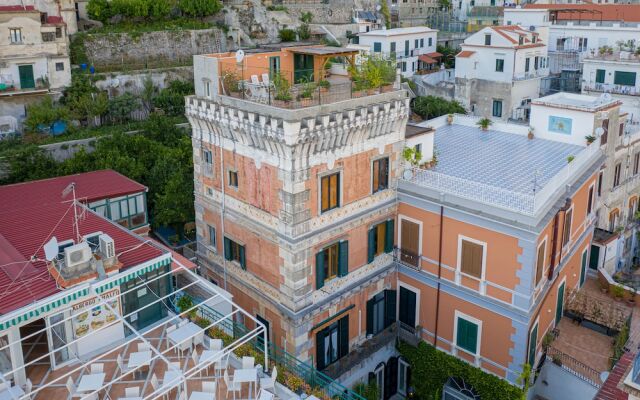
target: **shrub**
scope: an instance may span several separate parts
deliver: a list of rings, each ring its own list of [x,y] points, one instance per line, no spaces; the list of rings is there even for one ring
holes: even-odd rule
[[[87,11],[90,18],[97,21],[106,22],[109,18],[113,17],[113,8],[108,0],[90,0],[87,6]]]
[[[176,305],[179,308],[181,313],[185,313],[188,310],[194,306],[193,300],[190,296],[185,294],[179,298]],[[190,311],[190,313],[195,313],[196,309]]]
[[[115,97],[109,100],[108,107],[108,115],[115,121],[122,122],[126,122],[132,120],[131,114],[133,111],[139,108],[139,99],[133,95],[129,93],[125,93],[125,94]]]
[[[296,39],[296,31],[292,29],[284,28],[279,31],[279,37],[282,42],[288,42],[295,41]]]
[[[24,123],[27,128],[30,132],[35,132],[40,127],[44,127],[48,128],[50,125],[59,120],[67,121],[69,117],[69,113],[66,108],[54,103],[50,96],[45,96],[40,102],[27,106],[27,116]]]
[[[178,5],[183,14],[193,17],[202,17],[209,16],[213,15],[217,13],[222,9],[222,3],[218,0],[179,0]]]
[[[614,343],[613,349],[613,353],[612,357],[610,361],[610,368],[614,368],[613,367],[624,353],[625,352],[624,348],[629,338],[629,324],[625,323],[616,337]]]
[[[152,100],[153,106],[162,109],[166,115],[184,115],[184,97],[194,93],[194,88],[192,83],[175,80],[170,82],[168,87],[161,90],[157,96]]]
[[[423,96],[421,97],[417,97],[413,102],[413,111],[425,119],[432,119],[443,115],[459,113],[462,114],[466,113],[465,109],[455,100],[447,101],[446,99],[435,96]]]
[[[399,351],[409,362],[411,366],[411,385],[415,388],[419,398],[430,399],[440,391],[449,377],[459,377],[474,388],[482,399],[501,400],[519,400],[524,396],[521,389],[496,376],[485,372],[455,357],[449,355],[424,342],[420,342],[417,348],[404,343],[399,343]]]
[[[300,40],[306,40],[310,38],[311,36],[309,25],[305,23],[304,23],[299,26],[299,27],[297,31],[298,36]]]
[[[275,94],[274,98],[277,100],[286,101],[290,101],[292,98],[290,91],[290,84],[288,80],[280,73],[276,73],[273,77],[273,82],[275,90]]]

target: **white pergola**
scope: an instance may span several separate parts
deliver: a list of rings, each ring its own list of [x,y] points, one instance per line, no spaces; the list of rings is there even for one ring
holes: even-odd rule
[[[126,377],[143,369],[150,369],[143,383],[138,381],[130,386],[142,386],[140,397],[144,399],[157,398],[175,389],[187,391],[187,381],[195,377],[215,363],[229,357],[234,350],[256,338],[262,336],[265,369],[269,364],[267,334],[265,327],[253,316],[233,303],[218,287],[200,277],[174,260],[178,267],[145,281],[142,276],[137,277],[139,284],[118,294],[120,304],[124,304],[125,296],[129,293],[145,288],[156,296],[154,301],[131,312],[125,314],[112,307],[113,298],[104,299],[95,289],[102,282],[98,281],[90,285],[89,294],[85,299],[96,299],[89,309],[100,306],[111,312],[117,318],[79,338],[68,341],[64,344],[20,366],[0,375],[0,383],[5,383],[8,388],[12,385],[8,376],[16,376],[23,373],[28,377],[27,369],[51,358],[56,352],[67,351],[76,358],[55,371],[50,369],[41,381],[33,382],[34,387],[30,394],[20,396],[13,394],[14,399],[40,398],[47,399],[47,389],[52,388],[64,389],[69,376],[77,383],[74,377],[87,372],[92,363],[115,364],[115,372],[106,377],[101,387],[93,391],[80,393],[76,398],[87,399],[106,398],[118,400],[108,394],[114,385],[127,385]],[[159,388],[150,390],[150,379],[156,363],[165,363],[168,370],[172,368],[171,363],[174,354],[183,345],[212,328],[224,329],[224,323],[232,323],[236,314],[243,315],[245,321],[253,321],[256,328],[248,330],[242,337],[234,337],[231,343],[225,346],[212,357],[205,360],[200,359],[193,365],[188,367],[192,359],[188,357],[181,370],[171,382],[163,382]],[[183,314],[187,314],[209,304],[229,303],[232,312],[220,316],[198,332],[177,343],[169,343],[166,333],[168,327],[182,320],[181,316],[173,312],[172,301],[178,296],[189,294],[193,299],[193,306],[187,310],[183,310]],[[116,362],[116,355],[121,354],[126,363],[127,350],[136,343],[146,344],[151,352],[151,359],[144,365],[121,371]],[[144,310],[159,304],[169,310],[167,317],[141,330],[136,329],[127,319]],[[69,304],[56,310],[57,315],[63,311],[66,318],[1,347],[0,351],[35,338],[49,330],[53,332],[56,325],[64,329],[64,324],[87,310],[74,310],[74,305]],[[181,274],[188,283],[181,287],[175,287],[168,295],[160,296],[151,289],[150,284],[159,279],[168,279],[177,274]],[[122,330],[131,332],[124,339],[106,347],[100,348],[101,332],[122,323]],[[75,350],[79,341],[90,342],[92,338],[96,340],[96,352],[78,358]],[[130,269],[123,273],[131,273]],[[205,295],[203,300],[198,299]]]

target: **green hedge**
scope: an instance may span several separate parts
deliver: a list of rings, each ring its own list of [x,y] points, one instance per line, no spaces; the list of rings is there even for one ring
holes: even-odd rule
[[[417,348],[401,342],[398,347],[400,352],[409,362],[411,366],[411,380],[410,385],[414,387],[420,399],[431,399],[442,391],[444,385],[449,377],[458,377],[474,387],[483,400],[519,400],[524,398],[523,390],[510,384],[506,381],[472,366],[461,360],[436,349],[432,346],[424,342],[420,342]]]

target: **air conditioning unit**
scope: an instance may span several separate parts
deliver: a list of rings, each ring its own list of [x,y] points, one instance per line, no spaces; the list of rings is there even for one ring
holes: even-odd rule
[[[115,257],[115,246],[114,241],[109,235],[105,234],[101,234],[99,237],[99,249],[102,254],[105,258],[111,258]]]
[[[92,252],[87,242],[84,242],[64,248],[65,260],[65,268],[72,268],[80,265],[89,262],[92,256]]]

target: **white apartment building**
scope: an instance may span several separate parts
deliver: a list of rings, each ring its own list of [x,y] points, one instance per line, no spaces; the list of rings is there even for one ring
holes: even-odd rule
[[[398,62],[398,67],[402,70],[402,75],[407,79],[419,71],[436,68],[439,63],[439,59],[442,55],[436,52],[437,38],[438,31],[430,28],[422,26],[423,27],[413,27],[376,30],[358,34],[358,40],[359,44],[358,49],[386,55],[395,56]]]
[[[504,119],[517,119],[526,120],[529,116],[529,102],[539,96],[541,78],[548,75],[547,47],[538,32],[527,30],[518,26],[497,26],[485,28],[468,37],[461,46],[461,52],[456,55],[455,82],[455,98],[475,115]]]
[[[623,51],[610,54],[598,54],[584,58],[583,63],[582,86],[582,93],[596,95],[603,93],[608,93],[614,98],[622,101],[621,111],[625,112],[629,130],[640,123],[640,57],[628,51]]]

